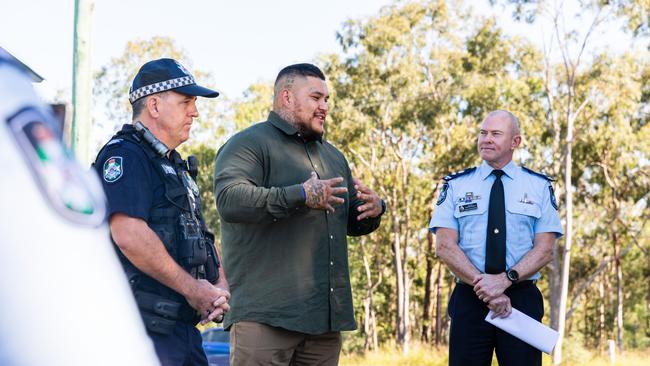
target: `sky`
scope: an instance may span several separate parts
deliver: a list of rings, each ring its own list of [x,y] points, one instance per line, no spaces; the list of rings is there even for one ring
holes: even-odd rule
[[[250,85],[259,81],[272,81],[281,68],[292,63],[313,61],[319,53],[341,52],[335,34],[347,19],[361,19],[376,15],[382,7],[391,4],[392,0],[330,0],[326,1],[300,0],[189,0],[180,1],[160,0],[93,0],[94,8],[92,17],[91,60],[94,71],[108,63],[112,57],[120,56],[129,40],[147,39],[153,36],[167,36],[173,38],[193,62],[193,68],[212,73],[218,90],[229,98],[236,98]],[[74,8],[74,0],[0,0],[0,45],[20,59],[46,79],[37,89],[48,100],[55,99],[58,91],[63,90],[65,95],[70,95],[71,86]],[[542,42],[541,25],[533,27],[514,22],[503,8],[489,8],[487,0],[466,1],[479,9],[479,14],[493,13],[499,15],[499,22],[509,33],[527,36],[540,46]],[[600,34],[601,42],[607,46],[621,43],[607,40],[607,34]]]
[[[336,33],[347,19],[367,17],[378,13],[382,6],[389,4],[391,0],[330,0],[326,1],[290,0],[188,0],[180,1],[158,0],[95,0],[92,22],[91,59],[94,71],[109,62],[111,58],[120,56],[129,40],[147,39],[153,36],[167,36],[173,38],[178,46],[184,49],[193,63],[194,68],[211,72],[220,91],[229,97],[237,97],[251,84],[261,80],[272,80],[282,67],[292,63],[312,61],[318,53],[336,52],[340,49],[336,41]],[[73,42],[74,0],[0,0],[0,45],[29,66],[46,79],[37,89],[47,98],[54,98],[58,89],[71,90]]]

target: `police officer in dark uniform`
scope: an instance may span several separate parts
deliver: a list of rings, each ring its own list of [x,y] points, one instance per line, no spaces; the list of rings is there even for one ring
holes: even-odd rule
[[[499,365],[542,365],[540,351],[485,321],[488,311],[492,310],[495,316],[508,317],[513,307],[540,322],[544,312],[542,295],[536,286],[541,270],[552,258],[552,249],[555,241],[563,232],[551,183],[552,178],[512,163],[513,152],[521,142],[518,120],[509,111],[499,110],[490,113],[482,123],[477,146],[483,164],[445,177],[429,227],[436,235],[437,254],[456,276],[457,284],[450,298],[448,311],[451,318],[449,364],[461,366],[490,366],[495,350]]]
[[[228,286],[214,247],[214,240],[202,217],[198,186],[195,182],[197,171],[196,158],[190,157],[186,163],[174,149],[189,138],[192,120],[199,115],[195,103],[198,96],[213,98],[218,96],[217,92],[197,85],[192,75],[176,61],[171,59],[158,59],[144,64],[135,77],[128,96],[133,109],[133,124],[126,124],[100,151],[93,166],[101,178],[108,200],[111,235],[130,283],[147,330],[163,365],[207,365],[200,334],[195,326],[199,322],[220,321],[228,308]]]

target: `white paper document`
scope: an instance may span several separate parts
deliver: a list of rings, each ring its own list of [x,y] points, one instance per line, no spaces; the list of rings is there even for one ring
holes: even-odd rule
[[[488,322],[516,337],[536,348],[548,354],[552,351],[558,339],[559,333],[516,309],[512,307],[512,313],[506,318],[497,317],[492,320],[493,311],[490,311],[485,319]]]

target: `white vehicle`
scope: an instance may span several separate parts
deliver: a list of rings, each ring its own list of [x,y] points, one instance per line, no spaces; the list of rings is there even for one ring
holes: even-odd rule
[[[0,192],[0,365],[59,365],[63,366],[92,365],[159,365],[153,346],[147,335],[125,276],[109,238],[109,230],[105,220],[105,199],[98,179],[89,171],[80,167],[61,142],[50,110],[37,97],[28,78],[0,47],[0,169],[2,173]]]

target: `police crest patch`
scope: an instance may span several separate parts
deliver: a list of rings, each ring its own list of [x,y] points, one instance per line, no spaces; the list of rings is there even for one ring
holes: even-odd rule
[[[107,159],[103,166],[103,178],[107,183],[111,183],[117,181],[123,174],[123,166],[122,157],[115,156]]]
[[[446,198],[447,192],[449,185],[448,183],[444,183],[441,189],[439,196],[437,200],[436,205],[440,205],[444,202]]]
[[[552,185],[549,185],[550,201],[552,206],[557,210],[558,210],[558,204],[555,197],[554,191]]]

